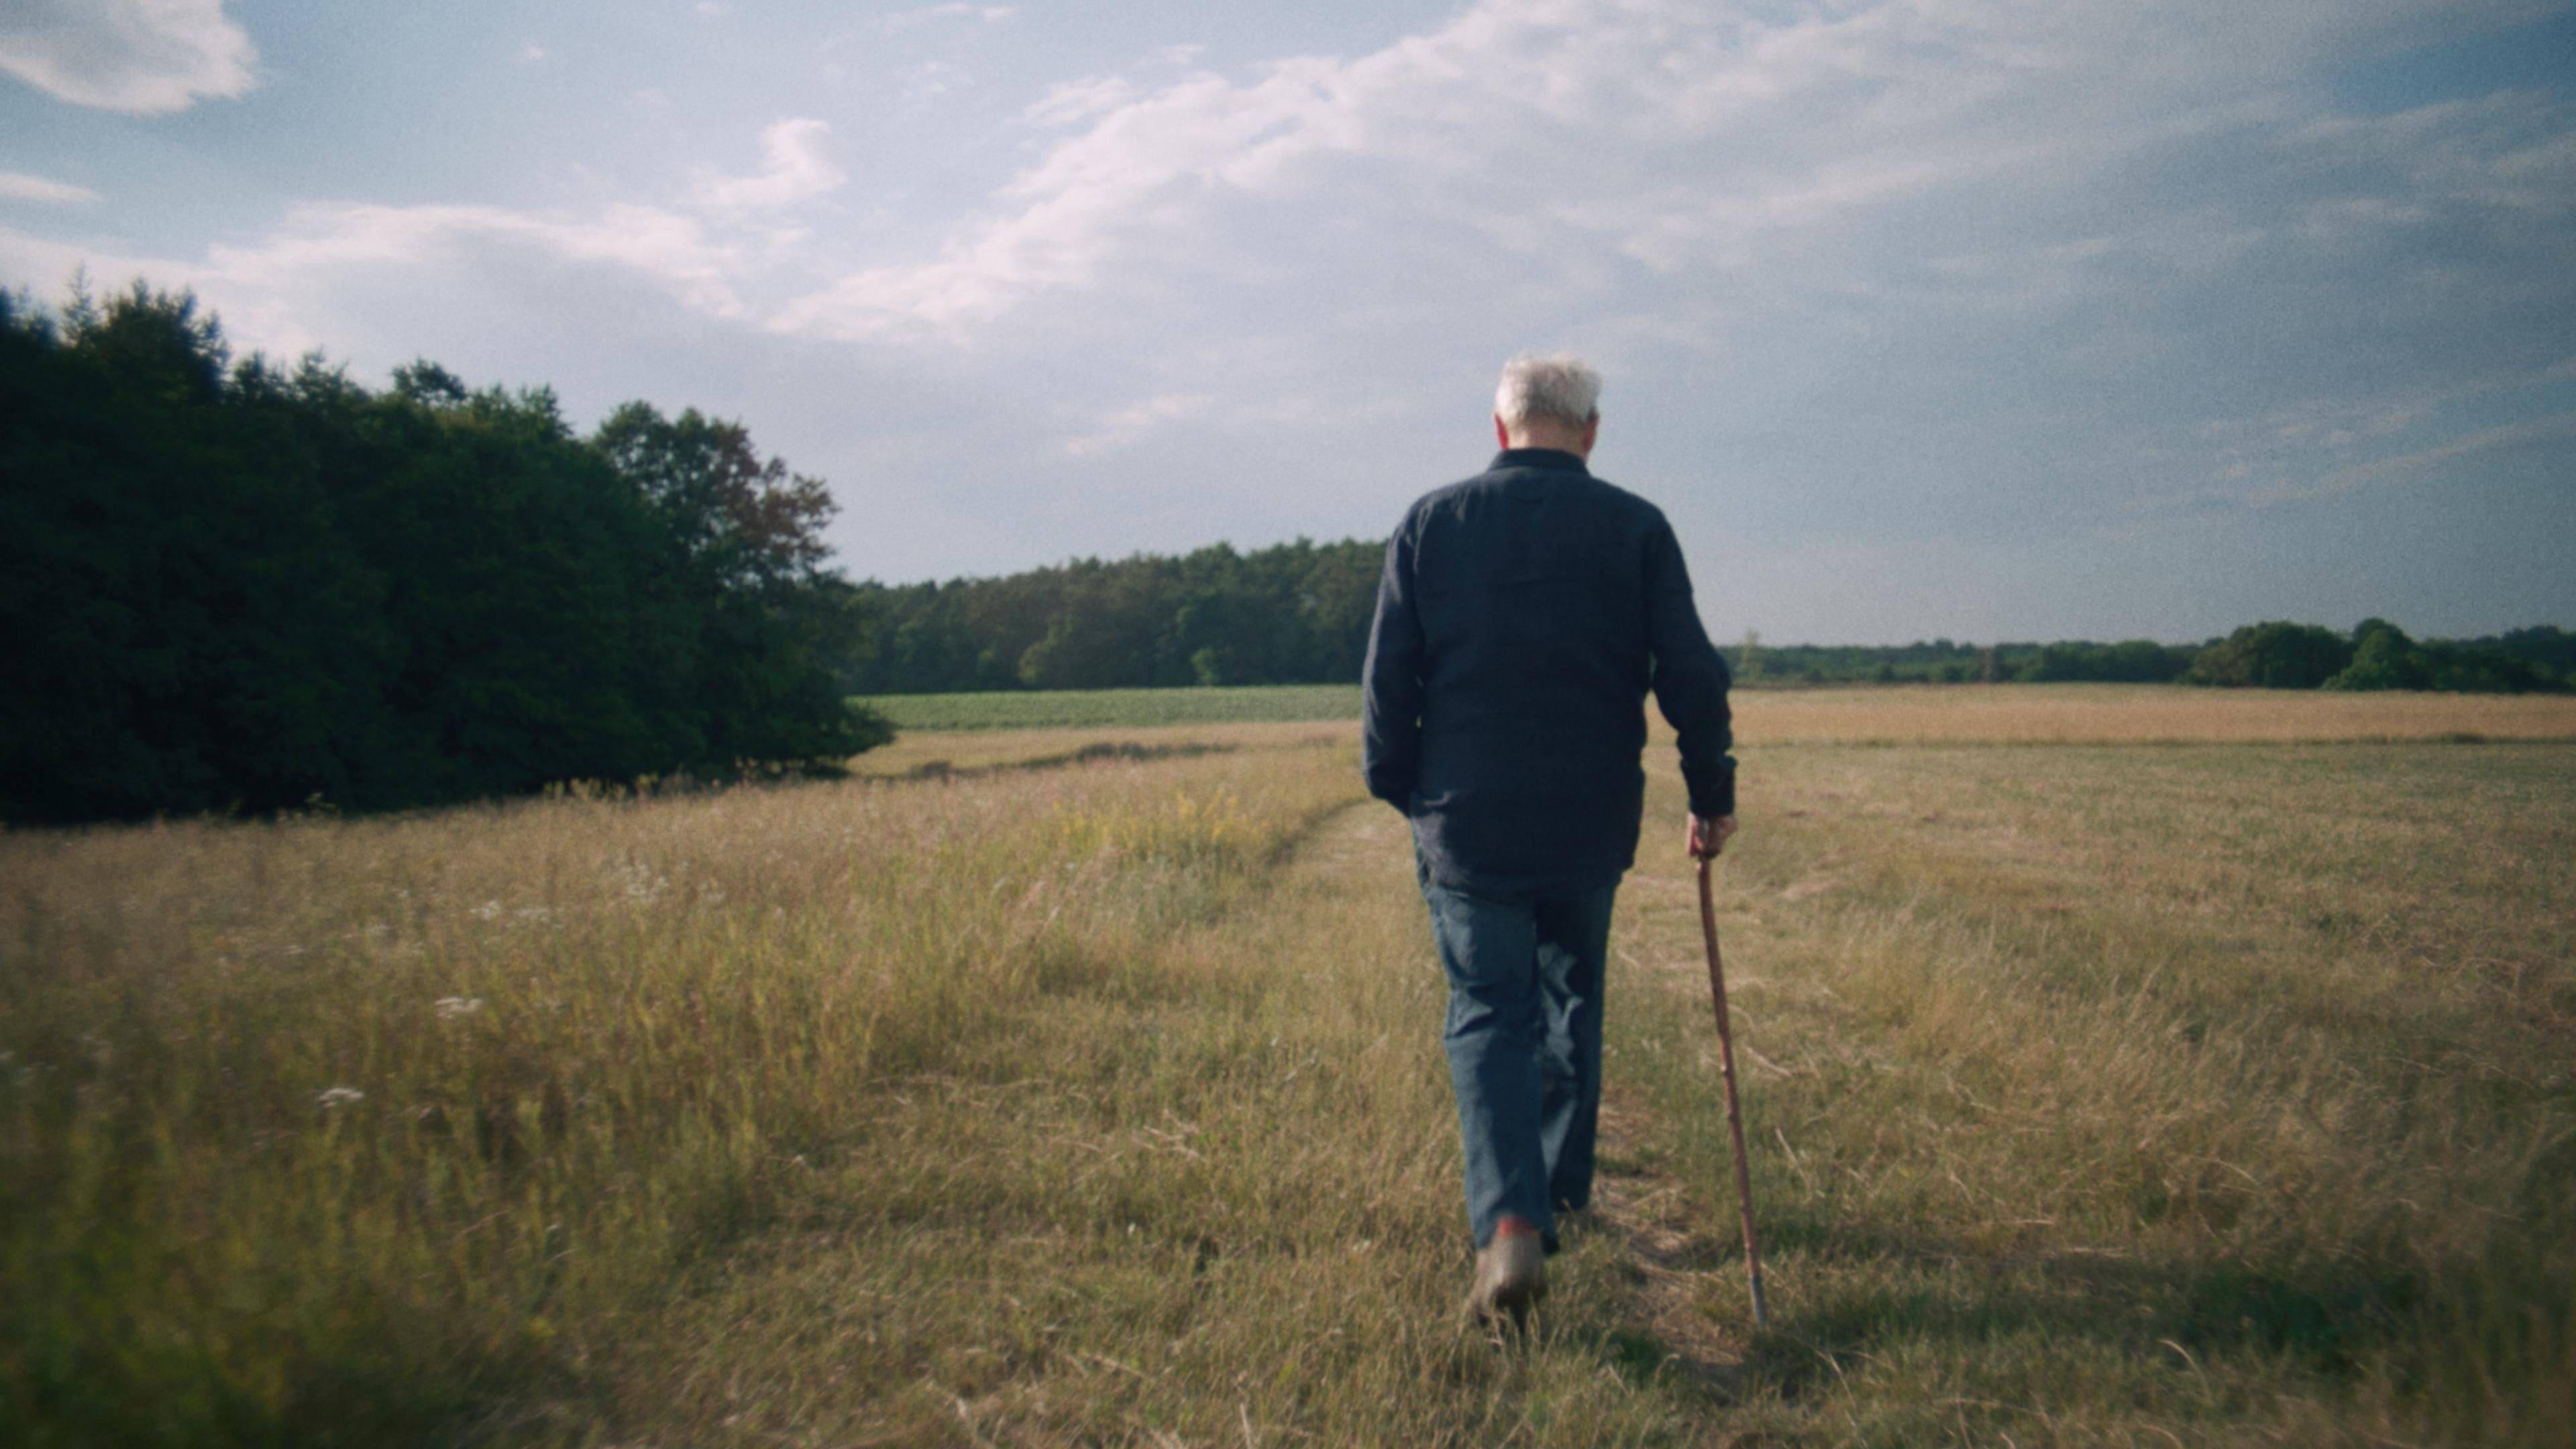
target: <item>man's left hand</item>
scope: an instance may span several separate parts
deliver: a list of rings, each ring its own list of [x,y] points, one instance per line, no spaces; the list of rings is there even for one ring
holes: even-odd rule
[[[1738,829],[1736,818],[1731,814],[1710,819],[1694,815],[1689,816],[1686,850],[1695,859],[1709,859],[1721,854],[1725,843]]]

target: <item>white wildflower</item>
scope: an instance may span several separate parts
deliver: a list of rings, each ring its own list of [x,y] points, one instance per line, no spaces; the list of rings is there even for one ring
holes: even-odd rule
[[[319,1092],[317,1099],[319,1105],[326,1110],[356,1103],[364,1098],[364,1091],[344,1085],[336,1085]]]
[[[498,920],[504,909],[498,900],[488,900],[482,904],[472,909],[470,913],[478,919],[488,922]]]
[[[433,1005],[439,1018],[445,1020],[473,1015],[483,1010],[485,1002],[479,997],[451,996],[438,999]]]
[[[669,878],[657,874],[644,861],[622,860],[608,870],[609,883],[621,892],[630,906],[641,907],[655,903],[670,884]]]

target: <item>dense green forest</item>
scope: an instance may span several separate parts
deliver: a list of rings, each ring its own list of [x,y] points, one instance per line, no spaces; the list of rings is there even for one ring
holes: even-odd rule
[[[1355,540],[1321,546],[1302,540],[1242,554],[1222,543],[1179,557],[1142,554],[1112,563],[1091,559],[999,577],[895,586],[867,583],[857,589],[871,647],[846,676],[854,694],[898,694],[990,690],[1350,682],[1360,676],[1384,545]]]
[[[194,300],[137,286],[100,304],[79,293],[58,316],[0,293],[0,629],[0,816],[17,823],[308,806],[378,810],[532,791],[556,782],[827,768],[888,736],[883,723],[848,707],[835,667],[860,650],[855,590],[823,567],[826,489],[759,455],[739,425],[630,404],[579,438],[546,391],[473,390],[426,362],[398,371],[391,391],[371,392],[315,357],[287,370],[256,356],[238,363]]]

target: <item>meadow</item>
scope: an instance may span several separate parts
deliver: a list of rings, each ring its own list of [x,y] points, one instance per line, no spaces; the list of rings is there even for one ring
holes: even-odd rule
[[[1528,1344],[1498,1348],[1458,1321],[1466,1264],[1432,960],[1399,818],[1360,797],[1348,724],[1259,721],[911,734],[843,782],[642,797],[606,792],[409,816],[0,835],[0,1441],[34,1444],[1038,1445],[2565,1444],[2576,1426],[2576,703],[2041,688],[1743,694],[1744,833],[1717,868],[1774,1318],[1753,1333],[1736,1250],[1680,795],[1659,744],[1644,847],[1615,927],[1602,1215],[1552,1267],[1557,1289]]]

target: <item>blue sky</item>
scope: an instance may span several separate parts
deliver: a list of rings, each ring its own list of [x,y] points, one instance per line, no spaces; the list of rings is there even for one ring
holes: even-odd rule
[[[2564,5],[2373,0],[2287,5],[1484,0],[1480,3],[831,5],[679,0],[388,7],[259,0],[22,0],[0,15],[0,280],[52,298],[72,271],[196,288],[243,349],[324,350],[369,381],[424,355],[477,382],[552,383],[582,425],[628,397],[731,414],[841,501],[832,539],[851,573],[897,580],[1001,572],[1074,556],[1386,533],[1413,495],[1482,466],[1493,371],[1520,348],[1579,350],[1608,375],[1597,471],[1662,503],[1685,542],[1713,634],[1788,641],[2203,636],[2269,616],[2346,626],[2373,613],[2434,635],[2576,619],[2576,13]]]

